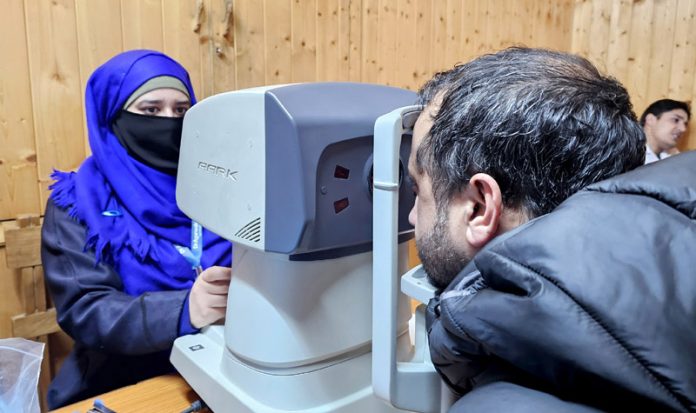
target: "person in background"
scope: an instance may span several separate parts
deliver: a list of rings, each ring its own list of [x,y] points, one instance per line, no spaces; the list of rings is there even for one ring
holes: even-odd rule
[[[160,52],[134,49],[115,56],[94,71],[87,84],[85,100],[87,125],[92,155],[84,161],[77,172],[55,172],[42,229],[42,258],[48,290],[55,304],[59,325],[75,340],[75,346],[48,389],[48,404],[51,409],[174,370],[168,359],[173,340],[224,318],[231,273],[231,244],[193,222],[178,209],[175,198],[175,185],[183,116],[196,101],[188,74],[180,64]]]
[[[678,155],[651,168],[639,168],[645,157],[645,136],[633,112],[627,91],[618,81],[603,75],[587,60],[578,56],[540,49],[513,48],[483,56],[435,76],[420,91],[423,110],[415,125],[408,170],[417,198],[408,219],[414,226],[418,252],[429,280],[440,289],[427,308],[426,319],[431,359],[443,379],[460,397],[449,412],[550,412],[629,411],[696,411],[696,277],[692,276],[696,263],[696,153]]]
[[[679,140],[687,129],[690,118],[690,109],[688,103],[669,99],[662,99],[651,103],[643,113],[640,119],[640,123],[643,127],[646,137],[646,153],[645,164],[651,163],[679,152],[677,146]]]

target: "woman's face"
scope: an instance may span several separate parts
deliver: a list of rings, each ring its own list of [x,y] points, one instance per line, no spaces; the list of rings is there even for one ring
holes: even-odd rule
[[[169,88],[162,88],[153,90],[144,94],[134,101],[126,110],[133,113],[152,116],[169,117],[183,117],[185,113],[191,106],[190,101],[186,94],[177,89]]]

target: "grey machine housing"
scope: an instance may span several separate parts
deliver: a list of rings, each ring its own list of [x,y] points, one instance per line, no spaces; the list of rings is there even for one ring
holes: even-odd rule
[[[392,133],[374,135],[377,118],[415,102],[415,93],[387,86],[353,83],[311,83],[246,89],[208,97],[189,110],[185,116],[177,181],[177,204],[190,217],[234,244],[233,275],[230,281],[224,325],[205,326],[200,333],[175,339],[170,361],[213,411],[257,412],[394,413],[404,411],[376,396],[372,383],[373,305],[373,280],[394,281],[408,269],[408,246],[403,242],[414,235],[407,218],[415,198],[405,173],[411,142],[410,129],[394,128],[401,138],[397,144]],[[394,170],[399,163],[401,174],[392,174],[389,181],[376,180],[375,197],[380,205],[385,184],[390,195],[400,194],[384,211],[373,211],[372,185],[373,149],[389,149]],[[401,362],[426,352],[413,350],[408,332],[409,302],[402,296],[389,311]],[[372,264],[378,261],[373,250],[373,212],[377,223],[390,222],[389,234],[401,237],[389,259],[395,270],[375,273]],[[385,292],[385,300],[400,294]]]
[[[177,203],[183,212],[226,239],[263,251],[288,255],[291,260],[307,260],[324,259],[370,250],[372,235],[372,159],[374,124],[378,117],[397,108],[416,103],[416,94],[407,90],[375,84],[329,82],[264,87],[225,93],[203,100],[188,111],[185,117],[177,184]],[[412,228],[408,221],[408,213],[415,199],[409,184],[404,186],[411,139],[405,136],[400,149],[402,183],[399,190],[399,232],[402,239],[412,236]]]

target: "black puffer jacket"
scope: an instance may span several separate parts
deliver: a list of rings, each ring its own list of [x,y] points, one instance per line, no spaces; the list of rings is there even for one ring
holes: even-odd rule
[[[480,409],[506,411],[536,411],[534,393],[552,397],[563,407],[563,400],[610,411],[696,411],[696,151],[670,158],[593,185],[570,198],[552,212],[497,238],[470,263],[438,298],[432,300],[428,308],[428,326],[432,360],[445,380],[464,396],[457,405],[472,413]],[[519,404],[503,397],[496,400],[496,392],[482,398],[481,389],[491,388],[505,382],[515,389],[528,389],[532,397]],[[574,410],[577,405],[566,403],[567,410]]]

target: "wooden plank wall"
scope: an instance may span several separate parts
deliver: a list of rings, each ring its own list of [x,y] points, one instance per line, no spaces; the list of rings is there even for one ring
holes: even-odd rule
[[[435,72],[513,43],[580,52],[624,82],[633,95],[637,112],[648,102],[664,95],[690,101],[696,92],[694,63],[696,58],[695,0],[233,0],[0,0],[4,12],[0,17],[0,183],[0,221],[11,221],[19,214],[43,212],[51,169],[72,170],[89,154],[82,107],[85,84],[92,70],[115,53],[132,48],[150,48],[164,51],[183,63],[189,69],[199,99],[219,92],[267,84],[336,80],[371,82],[416,89]],[[0,237],[0,287],[7,295],[0,303],[0,338],[10,335],[10,316],[21,311],[22,304],[17,294],[19,275],[5,268],[4,241]],[[692,132],[684,148],[696,148],[696,135]]]
[[[637,116],[641,114],[649,104],[658,99],[669,98],[693,103],[696,92],[696,0],[575,0],[574,11],[572,45],[570,50],[586,57],[603,70],[613,75],[625,85],[629,91]],[[696,149],[696,127],[692,126],[679,145],[682,150]]]

